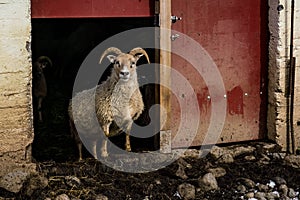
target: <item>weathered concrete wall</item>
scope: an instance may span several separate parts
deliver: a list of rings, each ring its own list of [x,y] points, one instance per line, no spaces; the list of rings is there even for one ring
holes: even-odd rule
[[[269,0],[269,4],[270,8],[269,13],[269,28],[270,32],[269,55],[269,95],[268,118],[268,137],[284,147],[286,147],[286,118],[287,100],[286,92],[289,57],[290,37],[291,26],[290,22],[291,16],[291,0]],[[300,24],[298,23],[300,19],[300,2],[295,1],[295,16],[294,49],[294,55],[298,61],[297,60],[296,67],[295,96],[294,117],[295,121],[294,123],[296,139],[296,147],[300,145],[300,130],[297,126],[297,121],[300,121],[300,72],[299,68],[300,64]],[[284,9],[280,13],[277,9],[279,5],[283,5]]]
[[[300,147],[300,128],[299,124],[300,120],[300,22],[300,2],[299,0],[295,0],[295,20],[294,39],[294,55],[296,58],[296,71],[295,90],[295,112],[294,119],[295,117],[295,122],[294,127],[295,125],[296,141],[296,147]]]
[[[19,170],[30,171],[34,169],[34,165],[31,163],[30,146],[33,140],[32,113],[31,76],[31,52],[30,48],[31,36],[30,0],[0,0],[0,74],[0,161],[0,177],[12,171]]]
[[[295,9],[294,36],[294,57],[296,57],[296,70],[295,89],[295,104],[294,108],[295,110],[294,119],[295,135],[296,147],[300,147],[300,126],[296,124],[298,123],[296,122],[300,122],[300,23],[299,25],[300,19],[300,2],[297,0],[295,0]]]

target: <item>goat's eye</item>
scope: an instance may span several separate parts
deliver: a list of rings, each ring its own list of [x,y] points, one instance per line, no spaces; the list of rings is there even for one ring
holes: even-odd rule
[[[119,61],[116,61],[115,64],[119,66],[120,66],[120,65]]]
[[[135,65],[137,64],[135,62],[131,62],[131,67],[130,65],[131,68]]]

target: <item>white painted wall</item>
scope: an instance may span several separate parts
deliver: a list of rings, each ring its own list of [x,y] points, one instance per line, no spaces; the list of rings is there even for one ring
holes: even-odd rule
[[[269,95],[268,118],[268,137],[284,147],[286,147],[286,106],[287,108],[286,99],[286,88],[287,84],[286,77],[288,69],[287,69],[289,60],[290,40],[290,36],[291,26],[290,22],[291,18],[291,0],[269,0],[269,4],[270,8],[269,13],[269,28],[270,32],[269,55]],[[300,25],[299,21],[300,19],[300,1],[295,0],[295,7],[294,54],[297,60],[296,65],[295,95],[294,119],[295,119],[294,125],[296,138],[296,147],[300,145],[300,127],[297,126],[297,121],[300,121],[300,54]],[[278,12],[277,8],[280,4],[284,6],[283,11]]]
[[[0,177],[6,173],[19,168],[26,170],[31,170],[33,166],[30,160],[30,155],[26,153],[29,146],[33,140],[32,113],[32,107],[31,82],[32,78],[31,71],[31,52],[30,48],[31,36],[31,25],[30,0],[0,0],[0,75],[0,159]]]

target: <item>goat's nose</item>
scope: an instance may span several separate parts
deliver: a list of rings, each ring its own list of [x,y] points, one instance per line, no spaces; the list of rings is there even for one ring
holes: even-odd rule
[[[125,72],[127,71],[123,72],[121,70],[120,74],[124,76],[130,75],[129,74],[129,72]]]

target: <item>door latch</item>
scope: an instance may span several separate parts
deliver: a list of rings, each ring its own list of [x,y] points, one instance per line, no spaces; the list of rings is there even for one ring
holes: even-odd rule
[[[182,20],[182,17],[175,16],[171,16],[171,19],[172,23],[176,23],[177,21]]]
[[[175,34],[171,35],[171,41],[175,41],[176,39],[180,37],[180,35],[178,34]]]

